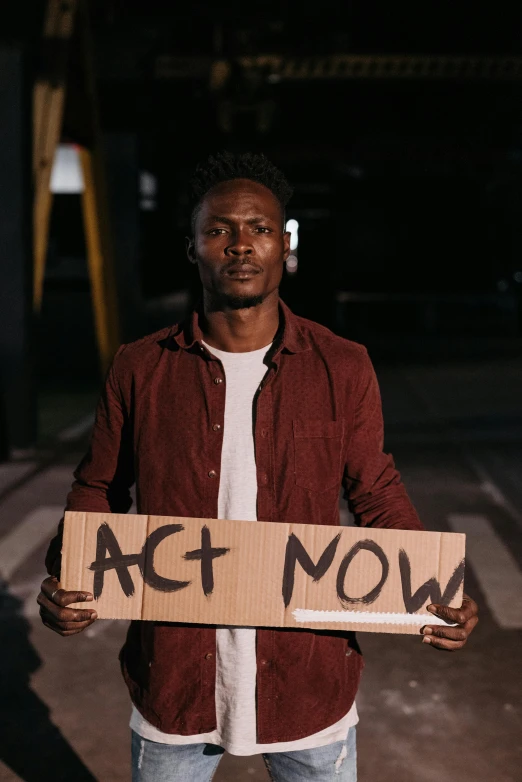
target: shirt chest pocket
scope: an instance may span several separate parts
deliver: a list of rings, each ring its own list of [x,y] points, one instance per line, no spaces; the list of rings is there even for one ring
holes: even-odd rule
[[[317,492],[323,492],[336,486],[340,487],[341,473],[341,460],[344,429],[344,420],[330,421],[314,419],[293,420],[293,431],[295,462],[295,483],[302,488]]]

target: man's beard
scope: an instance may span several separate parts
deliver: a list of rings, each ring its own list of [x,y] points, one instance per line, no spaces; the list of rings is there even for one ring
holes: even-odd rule
[[[264,298],[263,294],[253,295],[237,296],[226,294],[222,294],[220,297],[220,302],[226,309],[233,310],[245,309],[255,307],[259,305],[263,302]]]

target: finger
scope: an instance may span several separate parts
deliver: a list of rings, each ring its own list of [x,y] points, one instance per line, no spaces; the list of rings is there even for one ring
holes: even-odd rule
[[[67,591],[60,588],[57,579],[53,577],[46,578],[41,586],[42,592],[51,600],[58,605],[65,606],[71,603],[89,601],[93,600],[93,595],[87,591]]]
[[[478,606],[476,602],[471,598],[465,594],[463,596],[463,602],[462,606],[463,610],[470,612],[471,616],[475,616],[478,615]]]
[[[46,618],[47,620],[55,625],[66,623],[80,624],[96,620],[97,616],[96,612],[89,613],[85,612],[80,614],[75,612],[70,614],[66,609],[59,609],[55,611],[43,607],[40,612],[41,616]]]
[[[440,638],[430,635],[425,635],[422,642],[444,651],[456,651],[462,648],[465,644],[467,639],[458,641],[445,638]]]
[[[93,600],[92,594],[86,592],[76,591],[66,591],[62,589],[58,589],[50,598],[57,605],[64,607],[72,603],[84,602]]]
[[[82,631],[92,624],[95,620],[94,619],[88,621],[79,623],[71,622],[60,622],[54,624],[54,628],[61,633],[68,632],[80,632]]]
[[[452,608],[438,604],[428,605],[427,610],[437,615],[446,621],[455,622],[459,624],[463,624],[470,619],[478,615],[478,605],[473,599],[466,595],[463,595],[462,605],[458,608]]]
[[[65,629],[60,626],[50,622],[47,622],[44,618],[43,621],[44,626],[62,636],[68,636],[78,634],[84,630],[96,620],[94,620],[80,625],[76,625],[71,629]]]
[[[82,621],[70,621],[58,619],[48,612],[42,607],[40,607],[40,614],[43,624],[55,630],[80,631],[92,624],[97,619],[96,615]]]
[[[97,618],[97,614],[95,610],[89,609],[75,609],[63,608],[53,602],[41,592],[37,598],[37,602],[46,613],[53,618],[54,621],[67,621],[80,622],[88,620],[92,618]]]
[[[57,578],[52,576],[47,578],[42,582],[41,586],[41,590],[49,599],[53,599],[53,595],[58,591],[60,587],[59,582]]]
[[[52,616],[46,613],[40,609],[40,616],[43,623],[54,630],[83,630],[97,620],[95,616],[82,622],[68,622],[61,619],[56,619]]]
[[[437,626],[426,626],[422,628],[422,632],[425,637],[428,636],[440,638],[445,638],[457,641],[463,641],[467,639],[468,633],[464,627],[454,627],[435,625]]]
[[[79,591],[67,591],[59,589],[53,597],[53,601],[57,604],[63,607],[73,603],[92,601],[94,596],[91,593]]]
[[[71,592],[66,592],[62,589],[57,592],[54,596],[41,591],[36,600],[40,603],[45,603],[52,611],[52,607],[57,608],[63,608],[68,611],[74,611],[89,610],[88,608],[84,609],[64,608],[72,603],[80,603],[84,600],[77,600],[76,595],[85,593]]]
[[[462,625],[472,616],[471,612],[468,616],[468,610],[464,608],[452,608],[448,606],[435,604],[428,606],[427,610],[447,622],[454,623]]]
[[[44,579],[41,585],[41,590],[47,593],[49,589],[51,594],[59,585],[58,579],[53,576],[49,576]]]
[[[474,616],[470,619],[462,626],[465,631],[467,635],[469,635],[478,623],[479,619],[478,620],[478,616]]]

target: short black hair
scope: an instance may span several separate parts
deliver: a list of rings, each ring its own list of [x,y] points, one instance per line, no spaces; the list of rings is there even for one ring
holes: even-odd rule
[[[272,192],[279,202],[284,216],[284,210],[292,195],[293,190],[283,173],[262,154],[249,152],[236,154],[227,151],[223,151],[209,157],[197,165],[190,181],[191,224],[193,231],[200,204],[207,192],[220,183],[236,179],[248,179],[262,184]]]

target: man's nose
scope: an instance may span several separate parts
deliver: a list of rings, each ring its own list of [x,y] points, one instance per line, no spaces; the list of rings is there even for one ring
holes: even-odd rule
[[[231,241],[227,246],[225,252],[234,257],[246,255],[251,255],[253,251],[252,245],[248,237],[241,232],[237,232],[231,237]]]

